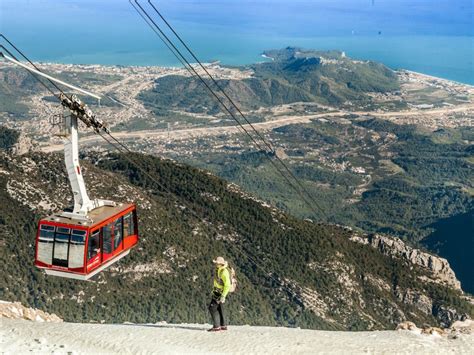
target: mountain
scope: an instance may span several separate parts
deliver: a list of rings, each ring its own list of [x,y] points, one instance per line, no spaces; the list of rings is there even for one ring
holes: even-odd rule
[[[3,266],[0,299],[20,302],[56,314],[67,321],[146,322],[158,321],[204,323],[208,320],[207,307],[212,269],[211,260],[217,255],[224,255],[235,267],[239,277],[239,290],[229,298],[228,308],[231,324],[274,325],[297,326],[305,328],[343,330],[391,329],[406,319],[418,324],[447,325],[460,318],[474,316],[474,307],[460,289],[456,279],[446,260],[409,248],[400,240],[378,235],[365,235],[341,226],[322,224],[296,218],[266,204],[229,183],[205,171],[151,156],[136,154],[127,156],[103,153],[90,153],[84,157],[83,172],[92,197],[134,202],[138,205],[141,241],[128,257],[90,282],[80,282],[47,276],[33,266],[36,223],[40,217],[70,205],[72,201],[61,154],[32,153],[16,155],[3,151],[0,155],[0,260]],[[134,158],[159,181],[160,187],[125,159]]]
[[[367,61],[355,61],[347,57],[343,52],[333,51],[326,52],[316,51],[307,51],[297,48],[288,47],[282,50],[266,51],[265,55],[273,60],[267,63],[254,64],[248,67],[253,74],[249,78],[239,79],[217,79],[218,84],[233,98],[242,110],[249,110],[296,102],[310,102],[343,107],[348,107],[370,105],[369,93],[397,92],[400,88],[397,77],[393,71],[379,63]],[[208,94],[205,87],[199,83],[198,79],[176,75],[168,75],[156,80],[152,90],[142,92],[139,97],[151,109],[160,115],[169,110],[178,109],[215,114],[221,110],[215,99]],[[203,72],[204,80],[208,80]],[[209,86],[214,87],[210,81]]]

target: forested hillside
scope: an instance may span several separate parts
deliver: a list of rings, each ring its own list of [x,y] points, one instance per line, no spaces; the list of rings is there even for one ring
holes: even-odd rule
[[[355,61],[347,57],[341,52],[333,51],[329,52],[307,51],[296,48],[288,48],[283,50],[269,51],[265,54],[274,61],[248,66],[254,73],[252,77],[241,80],[223,79],[218,81],[219,85],[237,102],[239,107],[244,110],[255,109],[296,102],[310,102],[343,107],[348,104],[367,105],[370,101],[367,93],[382,93],[396,91],[400,89],[397,77],[394,72],[380,63]],[[170,110],[177,109],[214,114],[218,113],[221,109],[215,99],[208,94],[205,87],[199,83],[198,79],[174,75],[169,75],[156,80],[154,88],[139,95],[140,99],[159,116],[163,115]]]
[[[474,315],[473,308],[463,297],[461,291],[441,283],[429,269],[420,267],[400,258],[382,254],[378,249],[354,241],[355,233],[345,228],[304,221],[267,206],[241,191],[237,187],[206,172],[150,156],[136,155],[143,166],[158,179],[162,187],[158,186],[119,155],[92,154],[85,157],[83,170],[92,197],[113,199],[117,201],[136,201],[139,209],[141,240],[130,256],[89,282],[72,281],[47,276],[33,266],[35,227],[40,217],[69,205],[71,199],[61,156],[34,153],[19,157],[0,152],[0,261],[3,265],[0,299],[17,301],[55,313],[69,321],[152,322],[163,320],[170,322],[208,322],[207,305],[211,284],[212,258],[222,254],[236,267],[240,282],[238,291],[228,299],[228,306],[231,324],[284,325],[323,329],[390,329],[404,319],[435,325],[446,324],[447,314],[451,321],[465,314]]]

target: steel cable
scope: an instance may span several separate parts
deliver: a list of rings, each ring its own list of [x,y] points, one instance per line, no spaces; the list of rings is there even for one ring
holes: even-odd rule
[[[151,24],[152,23],[161,35],[158,37],[163,41],[168,43],[168,48],[172,47],[174,50],[171,52],[179,59],[181,63],[186,62],[194,74],[207,88],[213,97],[215,97],[228,114],[232,117],[232,119],[238,123],[248,137],[249,137],[259,150],[266,152],[265,156],[267,157],[272,165],[294,190],[299,194],[302,199],[313,212],[317,214],[316,210],[314,209],[313,205],[317,207],[327,220],[328,218],[325,212],[304,187],[299,180],[276,154],[272,149],[270,145],[265,141],[264,142],[271,150],[262,149],[260,145],[256,140],[245,128],[242,124],[235,116],[231,110],[224,104],[222,100],[209,85],[193,67],[180,51],[140,4],[135,0],[135,2],[142,11],[147,17],[149,21],[145,21],[152,29],[156,34],[156,31]],[[281,171],[275,163],[268,155],[269,153],[275,157],[300,187],[302,191],[295,187],[288,177]],[[259,133],[249,121],[243,116],[250,125],[251,128],[261,137]],[[303,190],[313,203],[309,202],[304,195],[302,192]],[[132,0],[129,1],[137,12],[139,12],[137,8],[132,4]],[[235,105],[233,107],[240,111]]]
[[[272,153],[274,150],[270,143],[267,142],[263,135],[261,135],[247,118],[235,102],[228,95],[206,68],[205,68],[201,62],[190,48],[184,41],[171,25],[154,5],[151,0],[148,0],[148,2],[154,10],[159,16],[180,42],[197,62],[219,90],[228,100],[246,122],[252,129],[255,133],[264,143],[270,150]],[[313,202],[328,220],[328,217],[324,210],[322,209],[312,195],[302,184],[300,180],[299,180],[282,160],[282,159],[275,154],[275,157],[298,184],[302,190],[306,193],[312,202]]]

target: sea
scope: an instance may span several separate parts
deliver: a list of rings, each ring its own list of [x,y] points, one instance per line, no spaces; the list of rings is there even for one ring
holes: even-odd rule
[[[182,36],[203,62],[217,61],[229,65],[243,65],[267,60],[261,56],[264,50],[292,46],[323,50],[339,49],[355,59],[379,61],[394,69],[403,68],[474,85],[474,21],[473,0],[241,0],[152,0],[157,7]],[[38,61],[82,64],[179,66],[179,62],[160,41],[127,0],[0,0],[0,31],[19,46],[33,59]],[[138,1],[159,24],[159,19],[145,0]]]

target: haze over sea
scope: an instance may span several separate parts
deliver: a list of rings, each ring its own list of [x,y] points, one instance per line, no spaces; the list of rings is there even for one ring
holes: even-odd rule
[[[235,65],[252,63],[264,60],[261,56],[262,50],[290,46],[298,46],[314,49],[341,49],[351,57],[382,62],[392,68],[403,68],[474,85],[474,17],[472,0],[224,0],[163,0],[154,2],[189,43],[203,61],[219,60],[225,64]],[[0,0],[0,31],[10,38],[35,60],[66,63],[179,66],[179,63],[157,38],[126,0]]]

